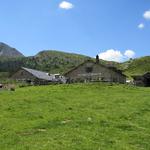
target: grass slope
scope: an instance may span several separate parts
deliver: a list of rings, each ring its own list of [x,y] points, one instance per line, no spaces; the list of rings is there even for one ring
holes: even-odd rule
[[[145,149],[146,150],[150,149],[150,100],[149,102],[150,94],[150,88],[143,88],[131,87],[123,85],[116,85],[112,86],[105,84],[98,84],[86,84],[64,85],[32,87],[22,88],[18,89],[14,92],[0,92],[0,149],[3,150],[66,150],[141,150]]]
[[[140,75],[145,73],[146,72],[150,71],[150,56],[145,56],[147,57],[143,57],[128,61],[122,64],[121,63],[121,68],[124,70],[126,74],[130,76],[133,75]]]

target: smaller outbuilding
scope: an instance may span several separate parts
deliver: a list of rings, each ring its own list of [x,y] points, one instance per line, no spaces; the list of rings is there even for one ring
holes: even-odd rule
[[[150,87],[150,72],[148,72],[142,75],[136,75],[132,76],[134,80],[135,81],[133,81],[136,86]]]
[[[59,83],[63,80],[60,80],[64,78],[59,79],[61,78],[56,78],[55,75],[50,74],[46,72],[41,71],[33,69],[29,69],[29,68],[22,67],[21,69],[12,76],[12,79],[19,81],[25,82],[29,84],[36,85],[45,85],[53,83]]]

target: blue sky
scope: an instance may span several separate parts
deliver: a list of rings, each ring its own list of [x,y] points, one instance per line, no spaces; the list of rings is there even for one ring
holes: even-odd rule
[[[150,55],[150,0],[80,0],[67,0],[68,3],[62,3],[62,0],[28,0],[24,1],[16,0],[1,0],[0,9],[0,41],[18,49],[26,56],[34,55],[40,51],[51,49],[83,54],[94,57],[97,53],[98,54],[105,59],[113,59],[117,61],[121,61],[128,58],[125,54],[132,55],[131,57],[139,57],[147,55]]]

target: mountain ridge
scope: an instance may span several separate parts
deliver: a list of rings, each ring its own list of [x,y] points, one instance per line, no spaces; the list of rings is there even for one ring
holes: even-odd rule
[[[0,42],[0,57],[12,58],[19,57],[24,57],[24,55],[16,49],[11,47],[11,46],[8,45],[2,42]]]

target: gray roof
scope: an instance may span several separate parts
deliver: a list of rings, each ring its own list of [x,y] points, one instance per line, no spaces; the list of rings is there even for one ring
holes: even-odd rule
[[[48,75],[48,73],[36,70],[22,67],[22,69],[23,69],[28,72],[34,76],[39,79],[50,81],[54,80],[53,79],[53,77]]]

